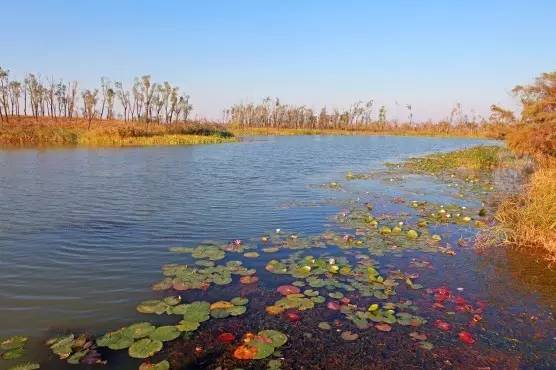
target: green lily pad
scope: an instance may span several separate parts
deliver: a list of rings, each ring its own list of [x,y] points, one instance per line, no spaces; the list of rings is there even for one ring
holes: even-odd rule
[[[112,350],[119,350],[127,348],[131,346],[134,341],[131,337],[124,335],[123,330],[118,330],[120,331],[110,332],[99,338],[98,338],[96,342],[99,347],[107,347]]]
[[[328,296],[334,299],[342,299],[344,296],[344,294],[340,292],[331,292],[327,295],[330,295]]]
[[[28,362],[29,363],[18,364],[20,365],[15,365],[9,368],[8,370],[35,370],[40,368],[40,364],[36,363],[32,363]]]
[[[0,342],[0,349],[3,350],[10,350],[20,348],[24,346],[27,343],[28,339],[27,337],[19,336],[15,336],[5,339]]]
[[[210,314],[213,318],[220,319],[229,317],[231,314],[228,308],[218,308],[210,311]]]
[[[4,360],[14,360],[19,358],[23,356],[24,354],[24,350],[21,346],[20,348],[15,348],[7,351],[3,353],[2,354],[0,357]]]
[[[157,314],[159,315],[167,311],[167,310],[169,306],[168,304],[162,301],[158,300],[148,300],[140,303],[136,308],[138,312],[148,314]]]
[[[245,313],[247,309],[246,306],[239,306],[239,305],[232,308],[227,309],[227,310],[231,316],[239,316]]]
[[[263,330],[258,333],[258,335],[267,338],[271,340],[274,347],[280,347],[286,343],[288,339],[286,335],[276,330]]]
[[[135,358],[141,358],[139,359],[150,357],[161,350],[163,346],[162,342],[157,340],[153,340],[149,338],[143,338],[134,343],[128,350],[129,356]]]
[[[194,331],[199,328],[200,324],[198,321],[185,320],[181,320],[176,327],[179,331],[184,332],[190,332]]]
[[[74,365],[75,365],[79,364],[82,359],[88,354],[90,350],[89,349],[86,349],[79,351],[72,354],[67,360],[68,363]]]
[[[50,348],[54,354],[58,355],[60,359],[64,359],[68,358],[71,354],[75,336],[72,334],[67,336],[58,338],[55,339],[54,343],[50,345]]]
[[[140,322],[142,323],[137,323],[129,326],[123,329],[123,334],[133,339],[138,339],[146,337],[150,335],[155,329],[153,325],[147,322]]]
[[[255,355],[254,353],[253,359],[263,359],[268,357],[271,356],[275,349],[275,347],[271,344],[264,342],[265,341],[255,339],[249,343],[249,347],[254,347],[256,350]]]
[[[201,245],[193,249],[191,253],[192,257],[199,259],[208,259],[214,261],[220,260],[224,258],[226,253],[220,247],[213,245]]]
[[[179,296],[168,296],[167,298],[166,296],[163,300],[164,303],[170,306],[174,306],[180,303],[181,301],[181,297]]]
[[[257,252],[253,252],[255,251],[251,252],[247,252],[243,254],[245,256],[243,257],[250,258],[256,258],[260,256],[261,255]]]
[[[249,301],[249,299],[248,298],[240,297],[234,297],[230,302],[235,305],[238,306],[242,306],[246,305]]]
[[[181,334],[177,327],[175,326],[163,326],[156,328],[149,336],[150,339],[159,341],[164,342],[173,340],[180,336]]]
[[[320,322],[318,325],[319,328],[323,330],[328,330],[332,329],[332,326],[327,322]]]

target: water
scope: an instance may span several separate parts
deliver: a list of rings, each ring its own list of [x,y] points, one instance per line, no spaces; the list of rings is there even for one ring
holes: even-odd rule
[[[354,182],[344,191],[335,191],[317,186],[343,178],[347,171],[382,170],[385,163],[439,151],[447,151],[484,143],[479,140],[389,137],[270,137],[249,139],[240,143],[206,146],[109,149],[65,149],[0,151],[0,337],[19,334],[43,340],[50,333],[66,329],[83,329],[96,334],[146,318],[134,312],[138,302],[154,297],[149,285],[161,279],[160,266],[177,260],[167,249],[173,246],[193,246],[207,240],[226,242],[233,239],[250,239],[278,228],[314,235],[322,233],[330,217],[338,212],[342,202],[370,192],[375,196],[419,196],[430,200],[443,201],[442,185],[430,178],[417,178],[408,186],[391,186],[382,181]],[[482,296],[505,308],[517,299],[527,299],[512,306],[517,311],[534,310],[544,323],[554,324],[550,313],[554,306],[554,292],[543,283],[531,284],[509,267],[505,255],[498,264],[487,262],[473,253],[464,252],[447,261],[441,256],[432,257],[436,268],[429,280],[431,284],[458,283],[479,294],[486,287],[493,287]],[[137,363],[121,359],[113,368],[136,368]],[[30,348],[41,358],[47,357],[34,345]],[[545,337],[539,347],[555,345]],[[544,358],[538,366],[547,366]],[[495,309],[491,320],[497,321]],[[401,259],[400,266],[410,261]]]

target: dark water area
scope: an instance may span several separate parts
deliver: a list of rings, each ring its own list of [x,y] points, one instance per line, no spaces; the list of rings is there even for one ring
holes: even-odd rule
[[[555,368],[556,325],[553,314],[556,303],[556,275],[532,257],[502,250],[476,251],[472,241],[480,229],[468,223],[430,223],[413,243],[400,236],[379,235],[381,225],[400,225],[404,235],[421,217],[411,205],[412,200],[425,201],[436,209],[455,205],[475,216],[488,194],[473,190],[460,197],[454,184],[435,178],[386,170],[384,164],[434,152],[454,150],[489,142],[483,140],[389,137],[308,137],[251,138],[239,143],[203,146],[105,149],[0,150],[0,339],[16,334],[30,337],[24,358],[16,361],[0,361],[0,370],[25,361],[41,362],[41,369],[89,368],[137,369],[142,360],[130,359],[127,350],[114,351],[99,349],[107,365],[69,365],[52,354],[43,341],[55,335],[86,332],[94,337],[143,320],[158,325],[175,325],[181,319],[174,315],[150,315],[135,311],[141,301],[179,294],[184,302],[229,300],[240,295],[249,299],[245,315],[205,321],[185,338],[167,342],[151,361],[169,360],[174,368],[266,369],[273,357],[286,369],[461,368]],[[354,268],[371,260],[382,277],[402,275],[392,296],[379,299],[341,288],[314,288],[327,300],[311,309],[293,312],[300,317],[292,321],[287,312],[271,316],[264,310],[281,298],[276,287],[305,279],[266,270],[269,260],[299,260],[309,255],[317,259],[343,258]],[[194,247],[209,240],[222,246],[236,239],[242,240],[247,252],[257,251],[260,255],[253,258],[229,251],[217,265],[238,259],[260,279],[257,284],[241,284],[235,274],[230,284],[212,285],[207,289],[153,291],[150,286],[164,278],[160,266],[173,263],[195,265],[195,259],[189,253],[177,254],[168,250],[174,246]],[[345,313],[326,307],[337,290],[362,312],[372,303],[394,303],[398,314],[407,300],[411,300],[410,312],[427,321],[420,326],[392,324],[389,332],[355,326]],[[278,355],[262,360],[235,360],[232,355],[244,333],[276,329],[289,336]],[[366,202],[373,205],[372,214],[379,222],[376,230],[345,220],[360,211]],[[233,332],[237,338],[229,345],[215,340],[223,332]],[[346,181],[346,172],[376,174],[363,179]],[[365,241],[365,248],[341,241],[347,236]],[[475,343],[466,345],[458,335],[468,331]],[[342,340],[341,332],[357,332],[357,340]],[[415,339],[415,332],[426,337],[432,348],[422,348],[423,339]],[[439,330],[437,319],[450,324],[450,331]],[[439,301],[439,288],[447,290],[450,298]],[[319,329],[319,322],[329,322],[331,330]],[[263,252],[269,246],[280,247],[277,252]],[[442,241],[432,242],[432,234],[440,234]],[[406,279],[423,286],[413,289]],[[270,235],[269,242],[261,242],[261,235]],[[341,238],[325,237],[327,232]]]

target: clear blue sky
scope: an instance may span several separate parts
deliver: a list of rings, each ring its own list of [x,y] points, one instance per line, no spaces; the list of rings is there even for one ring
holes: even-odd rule
[[[180,85],[190,94],[197,115],[219,118],[223,108],[239,101],[258,101],[266,96],[278,96],[285,102],[312,106],[345,107],[354,101],[372,98],[379,104],[387,104],[391,116],[396,114],[395,102],[413,105],[417,119],[446,117],[455,102],[461,102],[465,110],[486,114],[491,103],[511,104],[514,100],[509,93],[514,84],[530,82],[539,73],[556,69],[556,1],[373,1],[275,0],[169,1],[109,0],[81,1],[18,1],[5,1],[2,7],[2,31],[0,35],[0,65],[11,70],[15,77],[20,78],[27,72],[81,81],[85,87],[94,87],[101,76],[130,83],[134,76],[149,73],[158,81],[168,80]]]

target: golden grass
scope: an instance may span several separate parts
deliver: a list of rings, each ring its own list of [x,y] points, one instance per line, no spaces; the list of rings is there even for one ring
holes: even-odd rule
[[[0,126],[0,146],[62,146],[67,145],[80,146],[133,146],[209,144],[235,141],[233,135],[217,125],[195,123],[183,124],[165,124],[129,122],[114,120],[93,121],[90,127],[84,119],[57,119],[41,118],[37,121],[27,117],[18,119],[14,117],[9,123],[4,122]]]
[[[503,233],[505,243],[516,248],[543,252],[546,259],[556,265],[556,169],[555,160],[547,160],[551,163],[544,163],[531,177],[529,182],[521,194],[506,198],[500,205],[497,211],[496,218],[499,223],[497,229]]]
[[[412,136],[453,137],[466,137],[483,138],[502,139],[510,129],[507,125],[497,124],[489,124],[481,126],[475,125],[459,125],[455,126],[441,122],[439,123],[429,123],[416,125],[402,124],[377,124],[376,126],[363,129],[354,129],[350,128],[342,129],[306,129],[284,128],[266,128],[229,126],[229,130],[236,136],[283,136],[306,135],[330,135],[353,136],[371,136],[375,135]]]
[[[500,156],[502,148],[498,146],[477,146],[471,148],[445,153],[432,154],[424,157],[410,159],[404,163],[404,167],[408,168],[415,171],[437,174],[452,170],[463,169],[477,171],[481,171],[492,170],[501,163]]]

